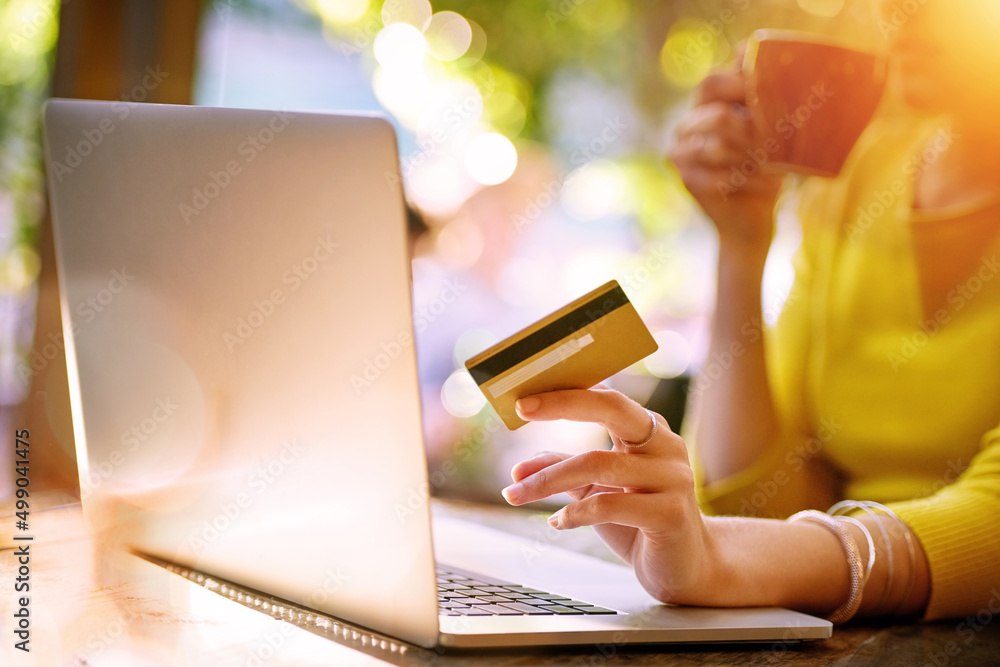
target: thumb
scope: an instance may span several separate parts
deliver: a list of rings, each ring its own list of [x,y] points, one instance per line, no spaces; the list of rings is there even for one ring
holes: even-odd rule
[[[733,67],[742,72],[747,51],[747,40],[742,40],[734,47],[733,56]]]

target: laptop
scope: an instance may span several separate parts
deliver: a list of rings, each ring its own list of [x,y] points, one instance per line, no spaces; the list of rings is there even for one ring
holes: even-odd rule
[[[409,262],[396,135],[382,117],[50,99],[44,110],[45,147],[83,507],[91,525],[114,528],[117,541],[133,550],[267,593],[422,647],[488,647],[637,642],[792,642],[830,637],[830,622],[788,610],[680,608],[659,604],[640,587],[629,568],[563,549],[558,536],[523,539],[454,519],[431,519],[414,346]],[[379,372],[364,385],[352,381],[371,365]]]

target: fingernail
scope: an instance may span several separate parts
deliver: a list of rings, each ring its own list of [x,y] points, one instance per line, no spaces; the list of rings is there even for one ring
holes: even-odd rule
[[[523,494],[524,489],[522,483],[516,483],[503,489],[502,494],[509,504],[515,504]]]
[[[536,397],[526,397],[515,401],[515,409],[519,416],[523,418],[528,414],[537,409],[540,404],[540,400]]]
[[[565,515],[565,509],[561,509],[549,516],[547,521],[550,526],[556,529],[562,529]]]

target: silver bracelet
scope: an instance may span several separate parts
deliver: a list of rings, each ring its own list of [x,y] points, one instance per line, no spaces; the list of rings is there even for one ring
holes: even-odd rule
[[[826,512],[832,516],[844,515],[853,510],[862,510],[875,520],[883,537],[887,555],[887,581],[879,601],[873,611],[875,615],[882,611],[883,607],[890,597],[892,585],[894,581],[894,560],[892,542],[879,514],[867,502],[844,500],[834,505]]]
[[[908,525],[902,521],[894,511],[878,502],[866,501],[864,504],[873,509],[879,510],[883,512],[895,521],[900,527],[907,545],[910,566],[909,571],[907,585],[899,604],[894,607],[891,611],[895,612],[906,603],[910,596],[914,587],[916,578],[916,552],[913,534]]]
[[[790,516],[788,521],[806,521],[818,524],[833,532],[840,542],[846,554],[851,577],[850,593],[846,602],[826,618],[833,623],[838,624],[848,621],[855,615],[860,607],[864,590],[873,569],[875,560],[875,549],[871,534],[863,524],[850,517],[834,517],[816,510],[806,510]],[[859,527],[865,536],[869,546],[869,558],[866,568],[858,544],[844,524],[850,523]]]

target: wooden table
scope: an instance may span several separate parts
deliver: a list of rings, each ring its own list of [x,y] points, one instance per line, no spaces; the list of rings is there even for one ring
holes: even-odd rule
[[[178,567],[165,568],[116,548],[108,538],[89,533],[77,505],[33,513],[30,567],[30,654],[16,650],[12,624],[20,603],[13,589],[19,565],[13,547],[0,551],[0,664],[57,667],[129,667],[198,665],[262,667],[329,665],[340,667],[359,665],[513,666],[568,665],[579,667],[625,665],[822,665],[934,667],[1000,665],[1000,626],[987,611],[971,623],[958,620],[931,624],[859,624],[836,629],[831,640],[797,646],[773,645],[707,646],[587,646],[571,649],[493,651],[469,653],[429,651],[376,635],[267,596]],[[520,510],[437,502],[435,512],[469,518],[529,536],[542,519],[540,515]],[[579,549],[607,556],[593,532],[578,530]],[[13,517],[0,517],[0,533],[10,534]]]

